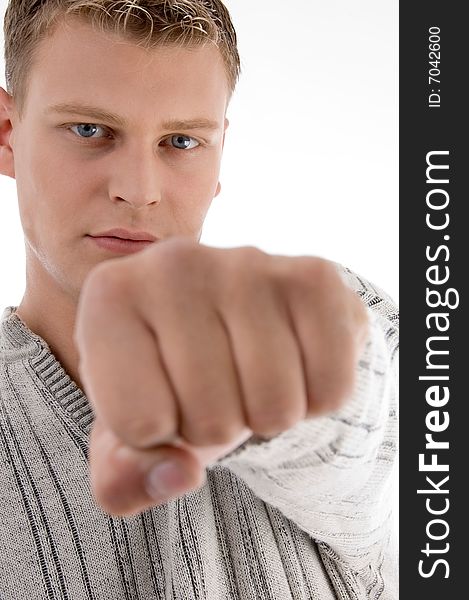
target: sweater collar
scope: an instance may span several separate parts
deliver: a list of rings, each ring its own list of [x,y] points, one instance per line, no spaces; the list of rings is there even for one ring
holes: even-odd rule
[[[89,434],[94,416],[90,405],[83,391],[68,374],[53,353],[45,340],[31,331],[16,313],[16,307],[9,306],[3,312],[0,327],[0,353],[3,361],[8,364],[18,361],[26,361],[34,371],[52,397],[58,407],[68,415],[85,433]]]

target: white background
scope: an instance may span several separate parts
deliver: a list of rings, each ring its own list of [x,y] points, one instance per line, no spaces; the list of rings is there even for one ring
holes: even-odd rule
[[[398,301],[398,1],[368,0],[226,0],[238,32],[243,73],[230,109],[231,126],[228,131],[222,175],[222,195],[216,199],[206,222],[204,241],[216,245],[253,244],[273,253],[321,255],[345,264],[386,290]]]
[[[397,301],[399,292],[398,283],[398,0],[226,0],[238,33],[243,72],[239,85],[229,109],[230,127],[227,135],[221,176],[222,194],[215,200],[207,220],[202,242],[214,246],[254,245],[272,253],[292,255],[319,255],[343,263],[384,289]],[[24,288],[24,253],[22,233],[17,211],[15,182],[0,175],[0,262],[1,268],[0,307],[19,304]],[[0,85],[4,86],[2,60]],[[1,0],[2,17],[7,3]]]

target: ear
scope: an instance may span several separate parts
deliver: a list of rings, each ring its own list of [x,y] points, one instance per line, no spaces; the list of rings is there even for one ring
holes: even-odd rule
[[[224,147],[226,131],[228,129],[229,125],[230,124],[228,119],[226,118],[225,117],[225,122],[224,129],[222,145],[222,150]]]
[[[10,140],[13,130],[11,118],[14,109],[13,106],[13,98],[0,86],[0,173],[15,179],[14,155]]]
[[[229,126],[229,120],[226,118],[225,117],[224,130],[222,144],[222,151],[224,147],[226,131]],[[221,184],[222,183],[218,182],[215,194],[214,193],[214,197],[216,197],[220,194],[221,190]]]

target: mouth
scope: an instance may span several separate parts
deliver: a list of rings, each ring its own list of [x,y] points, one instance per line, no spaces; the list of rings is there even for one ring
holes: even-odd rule
[[[119,254],[132,254],[140,251],[158,241],[153,235],[146,232],[138,232],[119,229],[114,229],[87,236],[94,244],[104,250]]]
[[[134,241],[139,241],[154,242],[158,239],[150,233],[139,231],[134,231],[128,230],[121,228],[116,228],[110,230],[94,234],[91,234],[91,237],[98,238],[115,238],[123,240]]]

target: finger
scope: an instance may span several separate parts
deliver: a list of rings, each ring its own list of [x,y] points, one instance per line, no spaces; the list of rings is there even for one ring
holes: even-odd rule
[[[229,333],[243,391],[244,405],[249,428],[255,433],[264,437],[272,437],[290,428],[306,416],[307,407],[306,388],[299,347],[290,325],[289,316],[276,291],[265,279],[262,286],[257,280],[252,286],[246,281],[246,293],[237,297],[236,303],[225,306],[225,325]]]
[[[241,391],[228,337],[217,312],[205,294],[198,295],[197,289],[192,288],[192,294],[187,293],[182,286],[176,293],[178,297],[176,302],[166,304],[162,309],[159,327],[162,357],[176,395],[180,414],[180,425],[179,432],[182,439],[194,446],[209,446],[229,444],[238,438],[246,427]]]
[[[366,313],[360,309],[360,301],[353,292],[345,286],[332,263],[318,259],[313,261],[299,257],[296,262],[296,285],[290,286],[288,294],[294,328],[301,348],[307,385],[308,405],[308,416],[318,415],[338,409],[353,392],[354,387],[356,366],[363,338],[363,329],[366,325]]]
[[[138,315],[131,292],[131,286],[124,270],[101,269],[86,281],[79,303],[75,338],[80,356],[79,372],[86,392],[95,410],[95,414],[127,444],[139,448],[148,448],[172,440],[177,433],[178,425],[177,403],[162,364],[156,336]]]
[[[205,480],[205,469],[193,454],[179,447],[166,445],[148,450],[140,450],[124,445],[120,439],[98,419],[94,422],[90,438],[90,472],[92,489],[96,501],[107,513],[118,516],[130,516],[141,512],[153,506],[160,505],[202,486]],[[154,469],[162,467],[163,471],[155,472]]]

